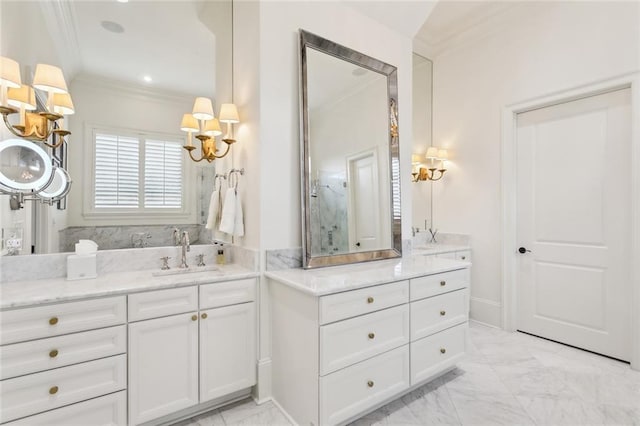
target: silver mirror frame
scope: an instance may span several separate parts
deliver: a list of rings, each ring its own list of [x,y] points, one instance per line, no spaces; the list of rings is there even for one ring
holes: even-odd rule
[[[327,266],[339,265],[402,257],[401,216],[400,173],[398,123],[398,101],[397,68],[381,61],[306,31],[299,29],[300,95],[301,167],[301,184],[302,228],[303,268],[308,269]],[[388,249],[348,253],[333,255],[314,256],[311,252],[310,199],[310,185],[311,160],[310,155],[308,96],[307,88],[307,47],[387,76],[389,115],[389,160],[390,194],[389,205],[391,222],[392,246]]]

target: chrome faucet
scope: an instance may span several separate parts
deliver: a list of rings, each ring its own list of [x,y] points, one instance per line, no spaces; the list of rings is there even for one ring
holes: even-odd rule
[[[190,251],[190,247],[189,236],[188,231],[182,231],[181,238],[180,237],[181,251],[181,263],[180,268],[188,268],[188,265],[186,261],[186,253]]]

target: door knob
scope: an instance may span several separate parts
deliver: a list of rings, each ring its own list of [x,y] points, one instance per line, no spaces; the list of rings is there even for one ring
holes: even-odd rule
[[[529,250],[524,247],[520,247],[518,250],[518,251],[520,254],[524,254],[528,252],[531,252],[531,250]]]

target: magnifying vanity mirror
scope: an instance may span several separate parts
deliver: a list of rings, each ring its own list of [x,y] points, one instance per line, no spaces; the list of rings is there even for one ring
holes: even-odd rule
[[[301,91],[301,169],[303,217],[303,267],[310,268],[390,258],[401,256],[401,222],[399,153],[396,67],[300,29]]]
[[[110,1],[90,2],[78,0],[39,0],[30,2],[3,2],[0,29],[2,43],[0,55],[18,61],[23,83],[32,84],[36,63],[48,63],[62,68],[75,106],[75,114],[65,118],[65,124],[72,134],[66,138],[67,170],[74,183],[66,199],[66,208],[25,201],[18,209],[8,195],[0,195],[0,227],[2,231],[20,229],[24,238],[22,254],[72,251],[79,238],[95,240],[101,249],[109,249],[173,245],[172,230],[176,227],[189,232],[192,243],[211,243],[211,232],[204,227],[216,171],[223,173],[230,169],[231,155],[210,164],[192,162],[182,147],[187,135],[180,130],[182,114],[191,112],[196,96],[213,99],[215,112],[221,104],[232,102],[232,0],[181,0],[156,2],[136,1],[124,2]],[[54,173],[53,183],[40,194],[44,199],[55,200],[68,189],[62,171]],[[0,157],[3,163],[0,179],[13,179],[16,172],[15,149],[7,147]],[[0,138],[5,144],[10,132],[2,127]],[[29,32],[24,31],[21,17],[29,17]],[[41,155],[39,144],[24,141]],[[47,154],[42,159],[53,156],[47,147]]]

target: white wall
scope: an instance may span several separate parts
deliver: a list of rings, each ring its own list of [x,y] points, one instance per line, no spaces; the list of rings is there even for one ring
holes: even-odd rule
[[[259,45],[254,45],[252,51],[259,58],[256,71],[259,81],[256,86],[255,75],[237,74],[237,85],[248,84],[260,92],[252,95],[259,103],[259,107],[249,108],[249,114],[259,114],[259,144],[252,145],[254,152],[243,151],[233,160],[248,167],[258,167],[259,171],[249,169],[249,173],[259,173],[259,177],[251,181],[255,186],[246,190],[245,197],[247,206],[258,207],[260,214],[245,217],[248,229],[259,229],[259,238],[244,239],[247,246],[269,249],[301,247],[300,170],[298,84],[298,29],[302,28],[398,67],[399,103],[403,209],[403,233],[406,239],[410,228],[411,194],[410,188],[411,114],[411,39],[384,27],[377,22],[338,2],[300,2],[260,2],[258,10],[248,11],[252,6],[240,1],[236,12],[254,13],[253,28],[241,27],[255,32],[255,23],[259,26]],[[239,51],[239,55],[250,57],[251,53]],[[242,93],[244,88],[238,87],[235,93]],[[243,34],[242,29],[237,27],[236,34]],[[258,138],[258,134],[251,134],[251,138]],[[242,48],[252,47],[245,43]],[[250,128],[254,123],[246,123]]]
[[[434,58],[434,144],[448,147],[453,153],[448,173],[441,183],[435,186],[434,213],[438,227],[443,231],[471,234],[473,252],[472,285],[472,318],[495,325],[501,325],[501,200],[500,183],[501,109],[505,106],[604,79],[639,70],[639,54],[640,4],[636,2],[531,2],[517,4],[505,17],[507,23],[496,26],[485,36],[476,34]]]

